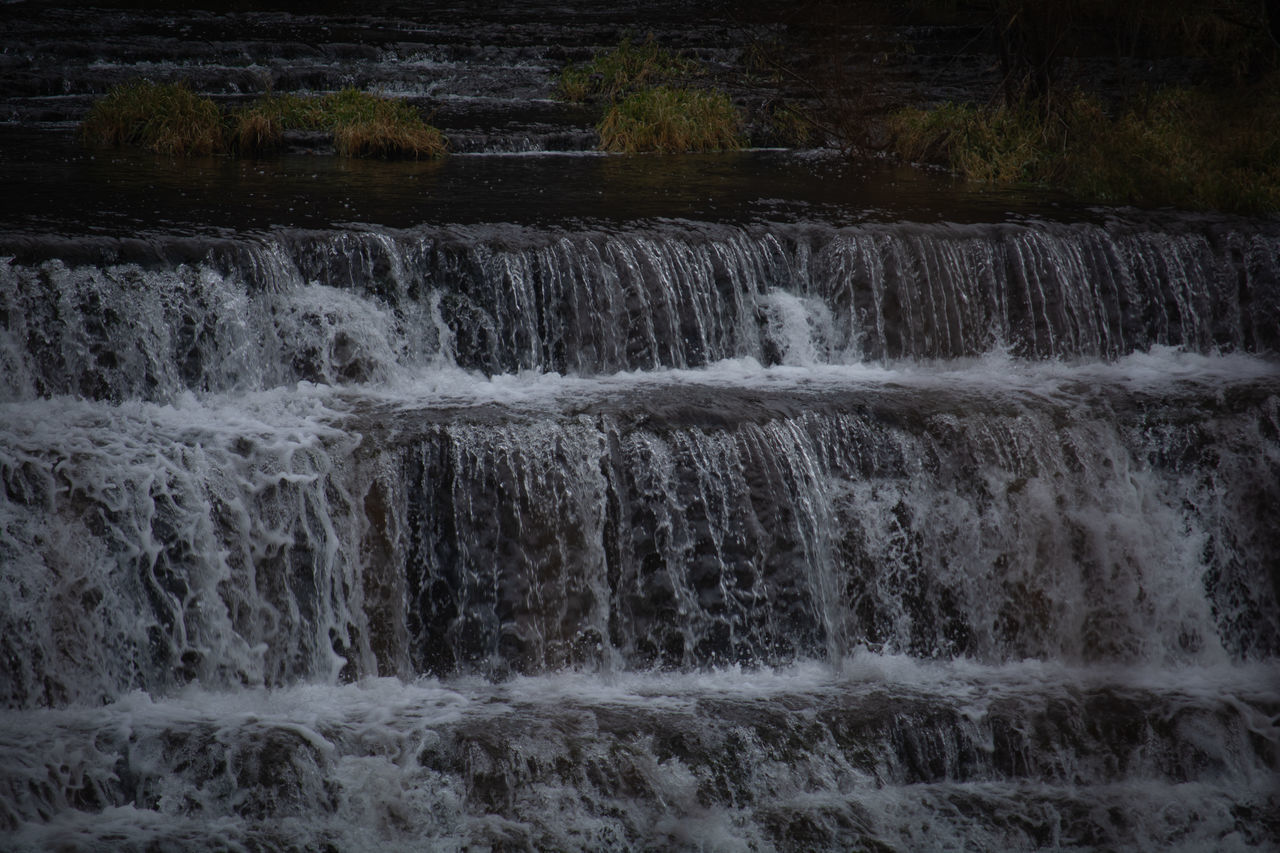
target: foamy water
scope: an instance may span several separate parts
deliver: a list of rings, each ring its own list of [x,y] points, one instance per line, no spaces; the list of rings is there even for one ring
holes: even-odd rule
[[[507,227],[260,235],[225,242],[190,264],[6,263],[0,278],[12,322],[0,333],[5,399],[0,405],[0,653],[0,821],[12,849],[696,849],[1265,849],[1279,783],[1280,615],[1269,570],[1280,541],[1265,509],[1280,497],[1280,366],[1266,344],[1276,333],[1215,302],[1223,281],[1262,269],[1196,236],[1114,234],[1093,226],[778,230],[668,223],[621,234]],[[1160,291],[1159,309],[1138,314],[1116,306]],[[1237,234],[1234,249],[1269,243]]]
[[[807,663],[785,668],[727,668],[694,673],[560,673],[496,683],[472,678],[405,682],[378,678],[344,686],[308,685],[272,690],[212,691],[188,688],[162,700],[137,692],[101,708],[6,712],[0,717],[9,817],[20,819],[9,849],[142,847],[151,841],[210,849],[280,843],[420,849],[424,834],[437,849],[462,849],[481,837],[513,837],[570,849],[590,849],[610,837],[709,849],[751,849],[762,842],[767,815],[778,809],[826,816],[839,837],[873,837],[908,846],[992,845],[1020,847],[1036,841],[1071,847],[1091,844],[1077,833],[1078,812],[1118,807],[1134,814],[1112,840],[1147,847],[1254,849],[1230,815],[1239,808],[1266,808],[1278,778],[1273,767],[1230,743],[1243,737],[1280,747],[1280,734],[1266,710],[1280,702],[1280,673],[1273,664],[1161,669],[1148,667],[1072,668],[1035,660],[992,666],[961,660],[937,663],[859,652],[836,664]],[[1005,728],[1012,709],[1032,730],[1075,726],[1098,712],[1098,702],[1115,704],[1117,719],[1156,727],[1138,741],[1090,744],[1087,729],[1073,761],[1037,781],[1006,781],[991,773],[1010,749]],[[993,768],[969,767],[962,780],[913,779],[914,769],[864,755],[877,739],[905,724],[925,745],[934,734],[925,722],[941,718],[963,731],[947,737],[954,771],[967,748],[990,754]],[[1197,742],[1181,750],[1228,763],[1177,786],[1145,778],[1172,745],[1188,735]],[[462,803],[496,771],[508,775],[516,818],[501,821],[464,812]],[[452,752],[451,739],[466,731],[490,731],[513,754],[497,767]],[[640,777],[616,789],[599,779],[578,789],[559,768],[567,755],[580,764],[628,768]],[[64,809],[72,802],[115,797],[120,789],[135,789],[151,807],[110,807],[93,815],[72,809],[46,821],[27,809]],[[748,811],[706,796],[707,785],[741,767],[754,804]],[[815,740],[780,763],[769,736],[779,724]],[[1101,785],[1073,785],[1090,761],[1117,761],[1125,767]],[[675,719],[688,742],[677,756],[658,734]],[[965,815],[978,804],[1008,814],[1010,825]],[[838,744],[840,726],[863,726],[864,744]],[[1131,711],[1158,702],[1144,724]],[[1225,789],[1217,779],[1225,771],[1235,780]],[[455,760],[462,777],[444,771]]]

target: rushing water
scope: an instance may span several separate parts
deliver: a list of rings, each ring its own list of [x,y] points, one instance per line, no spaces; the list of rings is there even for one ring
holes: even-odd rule
[[[5,403],[0,404],[4,586],[3,816],[14,847],[404,847],[796,849],[866,847],[1267,847],[1276,825],[1280,528],[1280,372],[1273,361],[1280,237],[1265,227],[1169,228],[1029,222],[996,225],[730,226],[686,222],[593,229],[497,227],[270,232],[205,240],[199,261],[169,260],[163,239],[118,262],[10,257],[1,279]]]
[[[943,178],[777,150],[683,159],[499,152],[577,146],[579,117],[545,101],[560,57],[575,57],[553,3],[431,28],[392,3],[373,15],[173,12],[146,22],[106,8],[84,13],[16,3],[6,69],[16,126],[0,128],[0,238],[0,850],[1272,850],[1280,833],[1280,229],[1274,221],[1058,208],[1049,199],[964,193]],[[443,102],[461,153],[442,163],[362,164],[297,153],[269,161],[172,161],[130,152],[81,152],[61,133],[70,100],[141,65],[230,97],[257,74],[300,89],[373,82]],[[693,18],[672,3],[667,33],[712,62],[743,38],[723,17]],[[65,34],[84,14],[105,34],[100,47]],[[599,10],[580,39],[614,39]],[[498,95],[518,105],[488,117]]]

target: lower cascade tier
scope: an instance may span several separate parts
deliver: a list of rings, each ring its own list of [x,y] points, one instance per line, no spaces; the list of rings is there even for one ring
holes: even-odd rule
[[[1280,826],[1280,671],[1272,664],[1182,668],[1066,667],[1031,661],[990,667],[964,660],[938,663],[860,652],[836,663],[669,674],[558,674],[493,682],[472,678],[220,691],[192,689],[163,700],[136,693],[100,708],[0,712],[0,819],[11,850],[358,850],[470,849],[641,850],[1175,849],[1268,850]]]

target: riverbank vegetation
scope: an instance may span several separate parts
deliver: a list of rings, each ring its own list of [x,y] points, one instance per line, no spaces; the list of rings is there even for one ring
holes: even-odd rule
[[[978,4],[989,22],[1001,73],[998,89],[988,103],[946,104],[896,110],[887,121],[893,148],[904,159],[942,164],[969,180],[995,185],[1030,184],[1063,189],[1084,200],[1249,212],[1280,212],[1280,43],[1266,4],[1229,0],[1212,2],[1135,0],[1123,5],[1077,0],[1053,4],[1024,0],[989,0]],[[1139,57],[1175,62],[1186,71],[1178,85],[1088,87],[1087,83],[1070,84],[1062,69],[1082,57],[1099,64],[1112,57],[1117,69]]]
[[[589,61],[565,67],[560,76],[560,95],[571,102],[602,104],[603,114],[596,127],[602,150],[614,152],[657,152],[668,153],[731,150],[744,147],[743,117],[726,93],[708,84],[708,74],[700,64],[659,47],[650,39],[638,45],[625,38],[617,48],[597,54]]]
[[[338,154],[352,157],[436,157],[448,150],[442,132],[428,124],[409,103],[350,88],[321,96],[265,95],[249,105],[223,113],[210,98],[197,95],[181,84],[155,84],[143,80],[117,86],[93,105],[79,128],[82,139],[89,144],[113,146],[131,143],[163,155],[192,156],[232,153],[247,155],[264,153],[281,147],[286,130],[324,131],[330,134]]]
[[[1034,102],[980,106],[948,104],[930,109],[905,109],[889,118],[896,149],[905,159],[942,163],[969,180],[991,184],[1031,184],[1061,188],[1085,200],[1253,212],[1280,211],[1280,80],[1269,80],[1258,87],[1235,93],[1180,87],[1146,93],[1108,110],[1098,98],[1079,92],[1062,98],[1047,112]]]

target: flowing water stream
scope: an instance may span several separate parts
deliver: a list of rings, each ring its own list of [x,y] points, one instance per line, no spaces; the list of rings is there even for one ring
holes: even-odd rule
[[[1,132],[0,311],[0,848],[7,850],[1274,850],[1280,829],[1280,227],[1275,221],[1055,207],[1052,199],[970,194],[940,177],[846,164],[816,152],[753,151],[725,157],[623,158],[553,150],[530,154],[473,129],[460,135],[487,151],[429,164],[349,163],[302,153],[267,161],[172,161],[130,152],[85,152],[26,112]],[[230,56],[311,56],[271,67],[321,88],[335,68],[401,80],[408,61],[438,70],[448,57],[323,47],[230,52],[221,36],[195,61],[197,79],[226,79]],[[544,60],[547,26],[447,60],[488,69]],[[61,67],[144,61],[145,48],[74,51]],[[341,32],[404,32],[401,19],[373,17]],[[528,122],[546,80],[499,124]],[[193,12],[146,25],[179,32]]]

